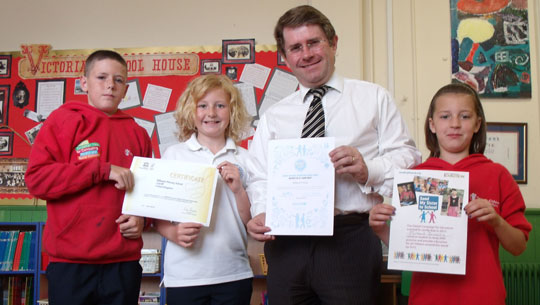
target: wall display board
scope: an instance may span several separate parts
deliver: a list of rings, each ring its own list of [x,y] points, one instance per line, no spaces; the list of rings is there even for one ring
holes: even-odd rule
[[[119,108],[135,118],[138,124],[146,129],[152,140],[154,156],[158,158],[165,149],[178,141],[175,134],[176,124],[172,115],[178,99],[190,80],[202,74],[225,74],[231,78],[241,93],[249,113],[253,116],[253,128],[260,116],[267,107],[298,89],[298,81],[282,63],[274,45],[256,45],[253,39],[239,39],[237,40],[225,40],[221,43],[227,50],[227,54],[223,55],[221,46],[126,48],[112,49],[123,55],[127,62],[129,89]],[[20,51],[12,52],[0,52],[0,157],[5,163],[16,162],[16,166],[4,166],[12,170],[26,165],[21,160],[28,158],[32,145],[41,127],[50,113],[63,104],[72,101],[86,101],[87,97],[81,88],[79,79],[83,72],[86,57],[96,50],[53,50],[50,45],[22,45]],[[0,198],[31,198],[26,189],[17,184],[17,189],[13,190],[2,182],[0,186]],[[242,146],[247,147],[248,139],[242,141]]]

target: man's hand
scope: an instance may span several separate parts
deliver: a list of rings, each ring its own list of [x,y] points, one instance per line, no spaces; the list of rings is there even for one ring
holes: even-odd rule
[[[330,152],[329,155],[334,165],[337,174],[350,174],[358,183],[363,184],[367,183],[368,175],[368,169],[364,161],[363,157],[357,149],[353,147],[349,146],[339,146]]]
[[[265,226],[265,221],[266,213],[260,213],[251,219],[247,224],[247,229],[248,233],[256,240],[261,241],[275,240],[275,236],[263,234],[272,230],[270,228]]]

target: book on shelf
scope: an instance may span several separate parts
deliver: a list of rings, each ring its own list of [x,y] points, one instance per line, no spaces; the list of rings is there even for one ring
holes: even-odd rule
[[[28,258],[29,252],[30,238],[31,232],[29,231],[25,233],[22,245],[20,261],[18,270],[23,271],[27,271],[28,269]]]
[[[35,270],[37,267],[36,261],[36,259],[37,261],[35,247],[36,249],[36,243],[37,235],[35,231],[30,232],[32,233],[30,237],[30,243],[28,257],[28,270]]]
[[[20,264],[24,239],[25,233],[26,232],[22,231],[18,233],[13,260],[12,266],[11,270],[16,271],[20,270]]]
[[[158,292],[141,292],[139,296],[139,305],[159,305],[160,303],[160,293]]]
[[[18,231],[14,230],[12,231],[0,231],[0,271],[24,271],[33,270],[35,265],[35,254],[33,250],[36,245],[36,231]]]
[[[3,277],[0,281],[2,297],[1,300],[2,304],[25,305],[33,305],[33,277],[31,276],[11,275],[13,276]]]
[[[3,271],[11,271],[13,266],[13,261],[17,242],[19,233],[19,231],[10,231],[10,237],[8,242],[8,246],[6,254],[6,256],[2,270]]]

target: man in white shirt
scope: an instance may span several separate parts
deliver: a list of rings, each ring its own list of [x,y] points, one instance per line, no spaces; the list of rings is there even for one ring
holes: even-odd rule
[[[280,53],[284,56],[285,62],[300,82],[300,89],[268,109],[261,118],[250,146],[250,152],[259,162],[253,181],[248,187],[254,217],[247,225],[249,234],[258,241],[265,241],[265,253],[269,268],[267,278],[269,301],[273,304],[375,304],[379,287],[382,255],[380,242],[368,225],[368,213],[372,206],[383,201],[383,196],[392,196],[393,169],[413,167],[421,161],[421,157],[391,96],[383,87],[367,82],[344,78],[335,73],[335,59],[338,38],[332,25],[326,16],[311,6],[305,5],[288,10],[278,21],[274,33]],[[335,137],[337,148],[330,152],[330,157],[336,169],[334,235],[329,237],[311,236],[278,236],[264,235],[271,230],[265,226],[267,147],[268,141],[274,139],[300,138],[313,94],[308,90],[327,85],[329,90],[322,98],[322,107],[324,111],[324,136]]]

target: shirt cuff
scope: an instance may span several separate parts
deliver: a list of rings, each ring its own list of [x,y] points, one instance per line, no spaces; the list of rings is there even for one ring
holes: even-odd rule
[[[365,163],[368,170],[368,177],[364,185],[359,184],[360,189],[367,194],[375,192],[375,186],[380,185],[384,180],[384,167],[382,163],[375,160],[366,160]]]
[[[266,213],[266,205],[264,204],[257,204],[259,205],[252,204],[251,207],[251,213],[252,217],[254,217],[262,213]]]

